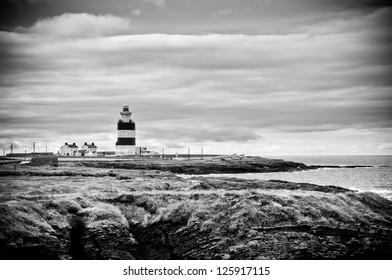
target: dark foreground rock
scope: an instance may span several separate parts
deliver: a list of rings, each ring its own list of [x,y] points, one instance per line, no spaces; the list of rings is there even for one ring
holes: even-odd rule
[[[0,178],[0,259],[392,259],[392,201],[372,193],[359,193],[335,186],[323,186],[287,182],[195,177],[184,179],[166,171],[90,168],[83,166],[77,168],[60,166],[56,168],[33,168],[29,170],[3,170],[7,175]]]
[[[88,202],[83,209],[79,202],[84,202],[83,198],[77,197],[73,199],[50,200],[43,203],[36,203],[24,200],[7,202],[0,205],[0,214],[2,219],[0,223],[0,255],[1,259],[133,259],[133,254],[137,248],[137,243],[130,232],[128,223],[117,207],[106,204],[98,204],[92,207]]]
[[[90,259],[134,259],[133,254],[137,249],[137,243],[130,232],[128,223],[117,207],[110,205],[100,204],[94,207],[85,209],[77,214],[83,217],[80,221],[80,227],[81,231],[79,232],[80,242],[79,252],[81,258]]]
[[[139,244],[139,250],[135,257],[141,259],[392,259],[391,203],[378,197],[348,193],[335,197],[336,194],[288,197],[284,198],[279,195],[254,193],[241,194],[235,193],[227,193],[222,196],[191,195],[174,206],[170,206],[146,223],[131,223],[131,230]],[[345,211],[343,204],[356,204],[358,208]],[[388,218],[383,214],[385,210],[389,211]],[[155,196],[154,201],[160,201]]]

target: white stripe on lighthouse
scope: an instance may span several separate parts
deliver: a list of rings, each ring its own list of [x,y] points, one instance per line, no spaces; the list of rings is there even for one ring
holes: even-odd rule
[[[135,135],[135,130],[118,130],[118,137],[121,138],[135,138],[136,134]]]

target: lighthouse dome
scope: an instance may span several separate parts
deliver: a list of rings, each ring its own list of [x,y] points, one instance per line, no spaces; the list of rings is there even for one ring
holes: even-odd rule
[[[123,108],[123,112],[129,112],[129,107],[127,103],[124,103]]]

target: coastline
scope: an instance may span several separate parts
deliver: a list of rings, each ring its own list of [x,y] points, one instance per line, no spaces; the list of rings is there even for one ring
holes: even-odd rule
[[[376,194],[370,193],[360,193],[339,187],[287,182],[275,180],[267,181],[239,179],[195,177],[184,179],[174,173],[202,174],[207,172],[216,173],[238,173],[250,170],[254,172],[268,172],[309,170],[307,166],[300,163],[251,157],[238,160],[172,161],[164,160],[126,163],[120,162],[60,162],[59,167],[31,167],[23,164],[15,170],[10,166],[2,166],[0,170],[1,181],[0,258],[5,259],[329,259],[392,259],[392,202]]]

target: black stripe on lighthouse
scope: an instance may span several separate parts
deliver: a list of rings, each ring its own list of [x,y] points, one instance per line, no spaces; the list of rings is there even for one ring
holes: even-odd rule
[[[117,130],[135,130],[135,123],[133,122],[126,123],[122,122],[118,122],[117,126]]]
[[[119,146],[128,145],[133,145],[133,147],[136,143],[136,142],[135,138],[118,138],[117,143],[116,141],[116,145],[121,145]]]

